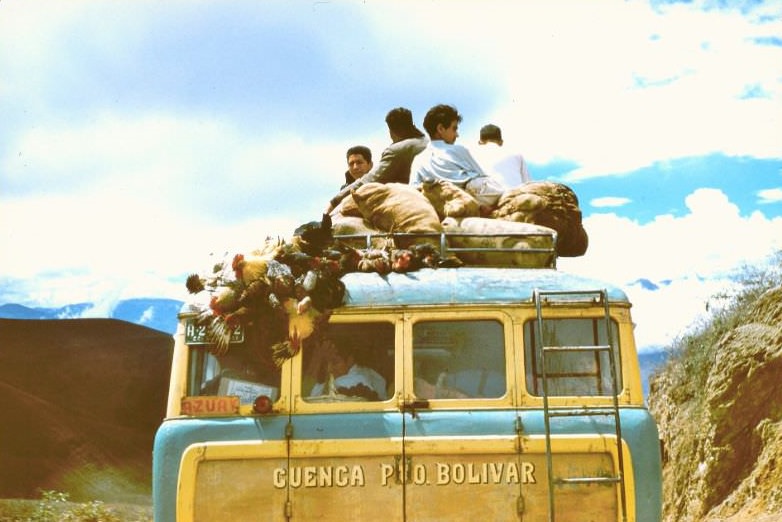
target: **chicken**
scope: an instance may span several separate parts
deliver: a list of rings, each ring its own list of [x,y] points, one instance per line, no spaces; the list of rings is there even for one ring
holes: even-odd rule
[[[268,306],[268,297],[272,290],[270,282],[265,279],[256,279],[244,288],[238,299],[238,303],[240,307],[245,307],[256,308]]]
[[[329,270],[334,274],[340,276],[350,272],[354,272],[358,270],[358,264],[363,254],[359,250],[341,242],[337,242],[328,249],[324,250],[323,257],[329,261]]]
[[[403,273],[415,269],[413,262],[413,252],[407,249],[396,249],[391,252],[391,267],[394,272]]]
[[[429,243],[418,243],[410,247],[413,259],[410,263],[414,265],[414,269],[418,269],[423,267],[436,268],[440,262],[440,252],[438,248]]]
[[[298,277],[318,264],[318,259],[298,249],[298,247],[292,246],[284,251],[275,259],[288,266],[294,277]]]
[[[228,352],[231,337],[235,328],[229,325],[223,316],[211,316],[206,323],[206,338],[210,345],[210,350],[213,354],[219,356],[224,355]]]
[[[197,294],[205,289],[204,282],[198,274],[190,274],[186,280],[186,287],[189,293],[193,294]]]
[[[232,262],[232,269],[234,270],[237,280],[248,286],[253,281],[265,277],[268,268],[269,258],[258,255],[245,255],[240,253],[235,255]]]
[[[275,362],[279,365],[286,359],[295,356],[301,348],[302,342],[313,334],[316,328],[320,323],[323,314],[313,307],[300,306],[300,301],[294,298],[289,298],[282,302],[282,311],[284,318],[287,322],[287,331],[288,335],[287,339],[272,345],[271,348]]]
[[[346,288],[343,282],[335,275],[330,274],[328,271],[314,269],[307,272],[301,280],[299,285],[299,289],[303,295],[310,299],[313,306],[320,312],[337,307],[343,304]]]
[[[376,272],[382,275],[389,273],[391,270],[391,260],[389,254],[386,250],[378,249],[367,249],[363,254],[357,265],[358,271],[365,272]]]
[[[318,256],[333,240],[332,222],[330,214],[323,214],[322,218],[320,222],[314,221],[306,223],[298,227],[294,232],[294,237],[301,251],[312,256]]]
[[[285,264],[275,260],[268,261],[267,276],[272,294],[281,301],[294,295],[295,279],[290,268]]]
[[[224,320],[226,325],[232,332],[237,329],[237,328],[246,324],[250,321],[253,315],[253,308],[242,306],[235,310],[225,315]]]
[[[239,306],[239,300],[236,292],[234,288],[228,286],[224,286],[217,289],[213,292],[209,303],[209,307],[215,316],[223,316],[236,310]]]

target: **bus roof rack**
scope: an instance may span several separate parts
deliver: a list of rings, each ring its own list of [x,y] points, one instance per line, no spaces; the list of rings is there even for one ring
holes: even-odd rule
[[[538,231],[515,233],[504,232],[496,233],[454,232],[375,232],[348,234],[335,234],[333,238],[359,250],[378,248],[407,248],[413,245],[429,244],[436,249],[442,260],[458,258],[462,266],[501,267],[510,268],[556,268],[557,252],[556,248],[557,236],[555,230],[539,227]]]

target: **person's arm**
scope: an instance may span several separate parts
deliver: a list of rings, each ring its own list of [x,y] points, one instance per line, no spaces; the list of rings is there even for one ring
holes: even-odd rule
[[[344,198],[348,196],[354,188],[357,188],[362,185],[363,177],[350,184],[341,189],[337,195],[330,199],[329,203],[324,212],[324,214],[330,214]]]
[[[479,164],[472,155],[468,148],[463,146],[459,146],[453,150],[457,155],[460,162],[465,171],[476,173],[477,176],[484,176],[486,175]]]

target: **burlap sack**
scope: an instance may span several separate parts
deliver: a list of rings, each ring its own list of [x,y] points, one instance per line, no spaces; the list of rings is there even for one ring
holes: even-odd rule
[[[505,192],[499,200],[491,216],[497,219],[541,225],[554,229],[557,233],[557,254],[564,257],[576,257],[584,254],[588,246],[588,236],[582,224],[582,217],[577,198],[573,190],[563,184],[545,181],[526,183]]]
[[[481,249],[484,251],[454,251],[455,255],[466,264],[531,268],[554,267],[556,256],[554,251],[555,231],[547,227],[532,224],[477,217],[470,217],[461,219],[448,217],[442,223],[444,230],[448,235],[447,239],[449,248]],[[515,249],[509,252],[491,251],[494,249]],[[530,249],[543,249],[544,251],[530,251]]]
[[[333,210],[331,213],[332,217],[339,215],[349,217],[363,217],[362,213],[353,199],[352,195],[348,194]]]
[[[391,232],[441,232],[442,228],[437,213],[427,198],[418,190],[406,184],[394,183],[367,183],[352,192],[353,197],[365,220],[369,222],[371,226],[379,230]]]
[[[333,217],[332,230],[334,238],[345,244],[357,249],[376,248],[380,248],[386,245],[386,240],[382,237],[368,238],[367,236],[382,234],[384,233],[374,228],[362,217],[346,216],[339,214]]]
[[[480,206],[474,197],[456,185],[452,183],[442,180],[426,182],[421,185],[420,190],[433,206],[438,215],[441,220],[447,217],[463,217],[478,216],[480,211]]]

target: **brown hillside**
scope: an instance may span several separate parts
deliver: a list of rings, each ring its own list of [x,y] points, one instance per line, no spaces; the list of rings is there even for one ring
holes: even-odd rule
[[[155,431],[164,414],[173,340],[169,335],[126,322],[107,319],[80,319],[76,320],[0,320],[0,407],[5,414],[0,436],[0,497],[38,497],[38,488],[69,492],[74,500],[133,501],[137,495],[148,496],[150,489],[151,450]]]
[[[746,521],[761,522],[782,521],[782,394],[779,390],[782,383],[782,285],[759,294],[756,298],[740,300],[731,312],[718,318],[710,330],[689,339],[682,353],[672,358],[668,365],[652,379],[649,406],[659,423],[668,458],[664,466],[664,512],[666,521]]]

